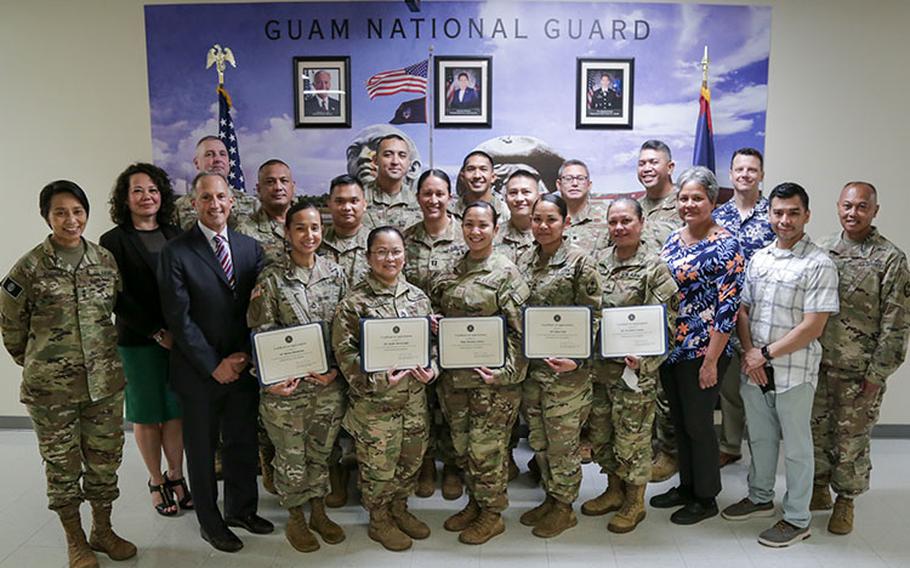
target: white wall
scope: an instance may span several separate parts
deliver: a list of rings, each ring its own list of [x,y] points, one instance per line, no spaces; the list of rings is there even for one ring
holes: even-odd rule
[[[37,214],[37,191],[51,179],[68,178],[77,181],[88,193],[94,208],[86,236],[94,240],[110,226],[104,205],[115,175],[131,161],[151,159],[143,6],[142,0],[18,1],[0,2],[0,171],[4,183],[0,215],[0,272],[5,272],[23,252],[45,237],[46,229]],[[904,249],[910,251],[910,224],[906,220],[910,197],[903,194],[907,149],[910,145],[910,118],[904,102],[910,86],[905,60],[908,50],[905,26],[910,20],[910,3],[903,0],[774,0],[766,152],[766,187],[784,180],[797,180],[810,190],[814,213],[810,230],[814,236],[835,230],[834,202],[841,186],[849,179],[867,179],[879,186],[882,209],[877,223],[882,232]],[[910,424],[910,369],[906,365],[893,377],[883,410],[882,423]],[[19,370],[6,355],[0,355],[0,416],[20,416],[26,413],[18,401]]]

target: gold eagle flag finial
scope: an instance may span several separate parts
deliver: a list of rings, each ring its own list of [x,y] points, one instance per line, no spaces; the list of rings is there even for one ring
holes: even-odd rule
[[[206,64],[206,69],[210,69],[214,63],[218,74],[218,83],[221,87],[224,83],[224,72],[226,67],[225,63],[229,63],[232,67],[236,68],[236,62],[232,50],[227,47],[223,47],[219,44],[215,44],[207,53]]]

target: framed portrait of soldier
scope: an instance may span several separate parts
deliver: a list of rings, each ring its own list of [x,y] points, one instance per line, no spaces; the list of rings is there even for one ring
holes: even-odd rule
[[[634,92],[634,59],[604,59],[578,58],[576,80],[576,129],[633,129]]]
[[[295,115],[295,128],[351,128],[350,57],[346,56],[337,57],[293,57],[293,64]]]
[[[436,128],[492,128],[492,57],[472,57],[438,56],[434,58],[434,72],[434,124]]]

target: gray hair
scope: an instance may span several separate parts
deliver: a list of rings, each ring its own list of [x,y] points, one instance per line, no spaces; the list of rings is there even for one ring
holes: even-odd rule
[[[714,173],[706,167],[700,166],[694,166],[684,171],[679,177],[677,181],[677,186],[681,189],[684,185],[694,182],[702,187],[711,203],[716,203],[719,193],[719,186]]]
[[[589,168],[584,162],[578,159],[570,159],[563,162],[560,166],[557,173],[557,178],[561,177],[567,167],[574,166],[579,166],[584,168],[587,176],[590,176]]]

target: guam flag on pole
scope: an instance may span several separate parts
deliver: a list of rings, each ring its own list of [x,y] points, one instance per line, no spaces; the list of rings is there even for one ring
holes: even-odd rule
[[[707,68],[708,64],[707,47],[705,47],[705,55],[702,61],[703,77],[699,102],[699,113],[696,130],[693,158],[693,165],[706,167],[715,173],[715,154],[713,138],[713,127],[710,108],[710,92],[707,80]]]

